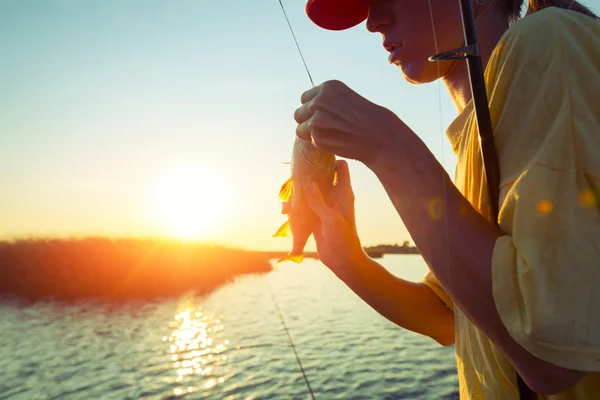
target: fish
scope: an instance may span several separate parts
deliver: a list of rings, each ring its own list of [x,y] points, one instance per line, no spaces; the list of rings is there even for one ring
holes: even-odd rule
[[[277,263],[290,260],[296,263],[302,263],[304,256],[304,249],[309,238],[315,231],[320,221],[318,217],[312,210],[305,199],[304,189],[309,182],[314,181],[318,186],[326,201],[329,197],[331,191],[337,180],[336,163],[336,158],[334,154],[316,148],[311,141],[303,140],[296,137],[293,146],[290,167],[291,176],[283,184],[280,189],[279,197],[282,202],[282,213],[287,214],[288,220],[275,232],[274,237],[291,237],[293,242],[291,251],[286,255],[280,258]]]

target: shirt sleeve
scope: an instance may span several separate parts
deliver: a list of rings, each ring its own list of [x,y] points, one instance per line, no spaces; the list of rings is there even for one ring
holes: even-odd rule
[[[499,49],[502,53],[490,70],[494,84],[488,89],[502,176],[499,222],[504,235],[497,240],[492,257],[493,294],[498,313],[513,339],[535,356],[562,367],[585,371],[600,371],[600,96],[600,75],[597,67],[600,63],[600,27],[590,19],[590,25],[570,21],[570,14],[557,14],[552,18],[548,16],[536,25],[532,22],[505,39]]]
[[[453,302],[450,297],[443,288],[441,284],[434,274],[430,270],[426,275],[421,282],[432,290],[440,299],[450,310],[454,311],[454,306]]]

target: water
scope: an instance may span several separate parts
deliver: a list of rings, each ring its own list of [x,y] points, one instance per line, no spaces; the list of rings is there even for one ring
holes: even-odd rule
[[[399,328],[379,315],[355,295],[318,261],[306,260],[301,266],[283,265],[269,274],[241,277],[235,283],[222,287],[204,298],[188,293],[178,298],[152,302],[113,305],[87,301],[75,304],[50,303],[26,306],[6,301],[0,304],[0,329],[4,345],[0,350],[0,399],[142,399],[190,398],[229,399],[311,399],[266,284],[271,286],[317,399],[458,399],[454,347],[443,348],[430,339]],[[405,279],[420,280],[427,268],[421,257],[414,255],[385,256],[381,262],[393,273]]]

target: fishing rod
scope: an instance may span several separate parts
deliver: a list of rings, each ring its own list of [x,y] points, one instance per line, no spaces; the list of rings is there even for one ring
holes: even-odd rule
[[[471,0],[459,0],[460,9],[465,43],[465,47],[439,53],[428,59],[433,62],[456,60],[466,60],[471,90],[479,133],[484,172],[486,177],[490,202],[491,219],[495,226],[499,227],[498,217],[499,213],[499,195],[500,175],[498,158],[495,146],[484,76],[484,71],[481,61],[481,54],[476,32],[474,14]],[[538,397],[525,383],[519,373],[515,369],[520,400],[534,400]],[[297,41],[281,0],[278,0],[285,17],[306,71],[313,86],[315,86]],[[476,0],[478,4],[484,4],[486,0]],[[305,375],[304,376],[310,391],[310,386]],[[280,313],[281,320],[285,328],[285,323]],[[298,356],[297,361],[302,369]]]
[[[471,0],[459,0],[465,42],[465,46],[458,49],[443,52],[430,57],[430,61],[466,60],[468,71],[477,124],[479,132],[481,150],[490,201],[491,215],[492,221],[498,228],[500,171],[495,145],[486,89],[480,49],[477,39],[474,14]],[[519,373],[515,369],[520,400],[534,400],[538,397],[525,383]],[[486,0],[476,0],[479,4],[483,4]]]

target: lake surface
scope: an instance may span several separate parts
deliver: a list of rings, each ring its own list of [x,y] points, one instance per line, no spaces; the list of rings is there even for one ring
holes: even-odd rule
[[[276,308],[280,309],[316,399],[458,399],[454,347],[443,348],[430,339],[399,328],[379,315],[363,302],[318,261],[308,259],[302,265],[284,264],[269,274],[242,277],[204,297],[189,293],[176,298],[150,302],[111,304],[87,301],[74,304],[46,303],[26,306],[7,300],[0,302],[0,329],[3,345],[0,349],[0,399],[165,399],[169,398],[250,399],[311,399],[310,394]],[[426,265],[419,255],[392,255],[379,260],[393,273],[408,280],[419,280],[426,272]],[[274,304],[269,287],[277,300]]]

